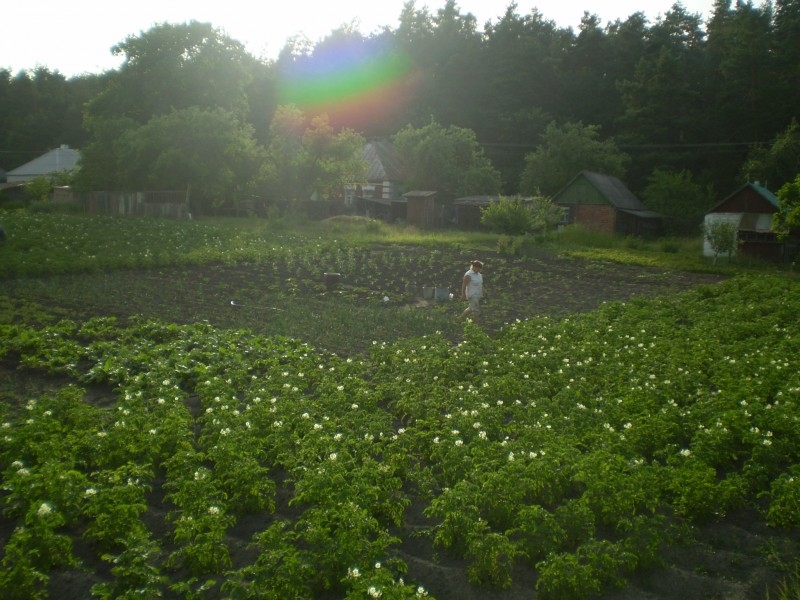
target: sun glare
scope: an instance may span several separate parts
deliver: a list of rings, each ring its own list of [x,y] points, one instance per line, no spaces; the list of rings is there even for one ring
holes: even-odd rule
[[[282,70],[280,81],[279,99],[282,104],[294,104],[311,114],[327,113],[332,124],[346,123],[350,126],[367,125],[378,120],[389,118],[405,106],[414,96],[418,85],[419,77],[410,58],[399,50],[376,42],[365,42],[358,40],[344,42],[328,46],[308,57],[301,57]]]

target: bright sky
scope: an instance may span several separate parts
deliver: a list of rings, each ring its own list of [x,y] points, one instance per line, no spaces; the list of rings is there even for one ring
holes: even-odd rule
[[[256,57],[275,58],[288,39],[301,33],[315,43],[340,26],[355,21],[362,33],[369,34],[385,26],[396,29],[404,0],[266,0],[135,0],[131,2],[116,2],[105,0],[80,0],[72,2],[61,0],[17,0],[5,3],[2,11],[3,31],[0,37],[0,67],[16,71],[43,66],[69,77],[83,73],[97,73],[118,67],[121,60],[111,55],[110,48],[131,35],[136,36],[159,23],[183,23],[193,20],[210,23],[245,45],[248,51]],[[516,14],[527,15],[535,6],[546,19],[555,21],[558,26],[577,28],[584,11],[598,15],[604,24],[625,18],[641,9],[652,22],[671,8],[676,0],[517,0]],[[461,0],[456,3],[462,14],[471,13],[477,18],[479,29],[487,21],[497,22],[512,0]],[[682,0],[681,4],[691,13],[699,13],[704,20],[710,16],[714,0]],[[427,7],[432,14],[445,5],[445,0],[416,0],[416,9]]]

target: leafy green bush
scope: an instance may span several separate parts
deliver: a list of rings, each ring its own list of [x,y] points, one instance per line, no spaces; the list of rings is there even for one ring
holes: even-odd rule
[[[33,200],[31,201],[46,202],[49,200],[50,193],[52,190],[52,183],[47,177],[39,176],[28,180],[22,185],[26,194]]]
[[[704,239],[708,241],[714,254],[714,264],[720,255],[727,255],[730,261],[738,245],[737,232],[738,228],[736,223],[720,220],[714,220],[703,223],[703,231]]]
[[[792,182],[788,182],[781,187],[777,194],[779,201],[780,209],[776,214],[773,220],[772,228],[777,234],[780,239],[785,239],[788,235],[793,227],[800,227],[800,174]]]
[[[502,197],[481,210],[481,223],[487,227],[493,232],[510,235],[522,235],[534,232],[556,223],[558,219],[559,210],[547,197],[537,196],[529,199]]]

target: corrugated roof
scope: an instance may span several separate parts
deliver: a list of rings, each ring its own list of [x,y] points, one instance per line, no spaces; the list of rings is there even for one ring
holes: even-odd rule
[[[501,198],[498,196],[493,196],[480,195],[476,196],[470,196],[457,198],[453,203],[455,205],[461,205],[486,206],[494,202],[498,202]]]
[[[404,175],[404,171],[400,157],[392,143],[387,140],[370,141],[364,146],[363,153],[363,158],[368,163],[367,182],[381,182],[385,181],[396,182],[401,182],[405,179]]]
[[[77,164],[80,156],[78,151],[70,148],[63,144],[61,147],[51,150],[44,154],[12,170],[7,172],[6,177],[9,182],[25,180],[62,171],[68,171],[73,169]]]
[[[583,176],[616,208],[622,210],[636,212],[652,212],[616,177],[587,171],[583,171],[577,177]]]

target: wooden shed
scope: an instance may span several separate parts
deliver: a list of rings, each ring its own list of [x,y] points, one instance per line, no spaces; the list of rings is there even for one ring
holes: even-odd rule
[[[403,196],[407,202],[407,224],[424,229],[429,229],[437,226],[436,195],[436,191],[415,190],[407,192]]]
[[[776,235],[771,229],[773,216],[779,209],[779,202],[776,196],[757,181],[740,187],[708,211],[705,216],[706,225],[716,222],[729,222],[735,224],[740,252],[759,259],[780,261],[786,258],[787,251],[791,251],[791,246],[778,241]],[[703,255],[709,257],[715,256],[708,240],[704,240]]]
[[[577,224],[589,229],[606,233],[627,236],[638,236],[648,238],[660,235],[662,215],[648,209],[617,177],[586,171],[582,171],[553,197],[553,202],[564,210],[563,224]]]

